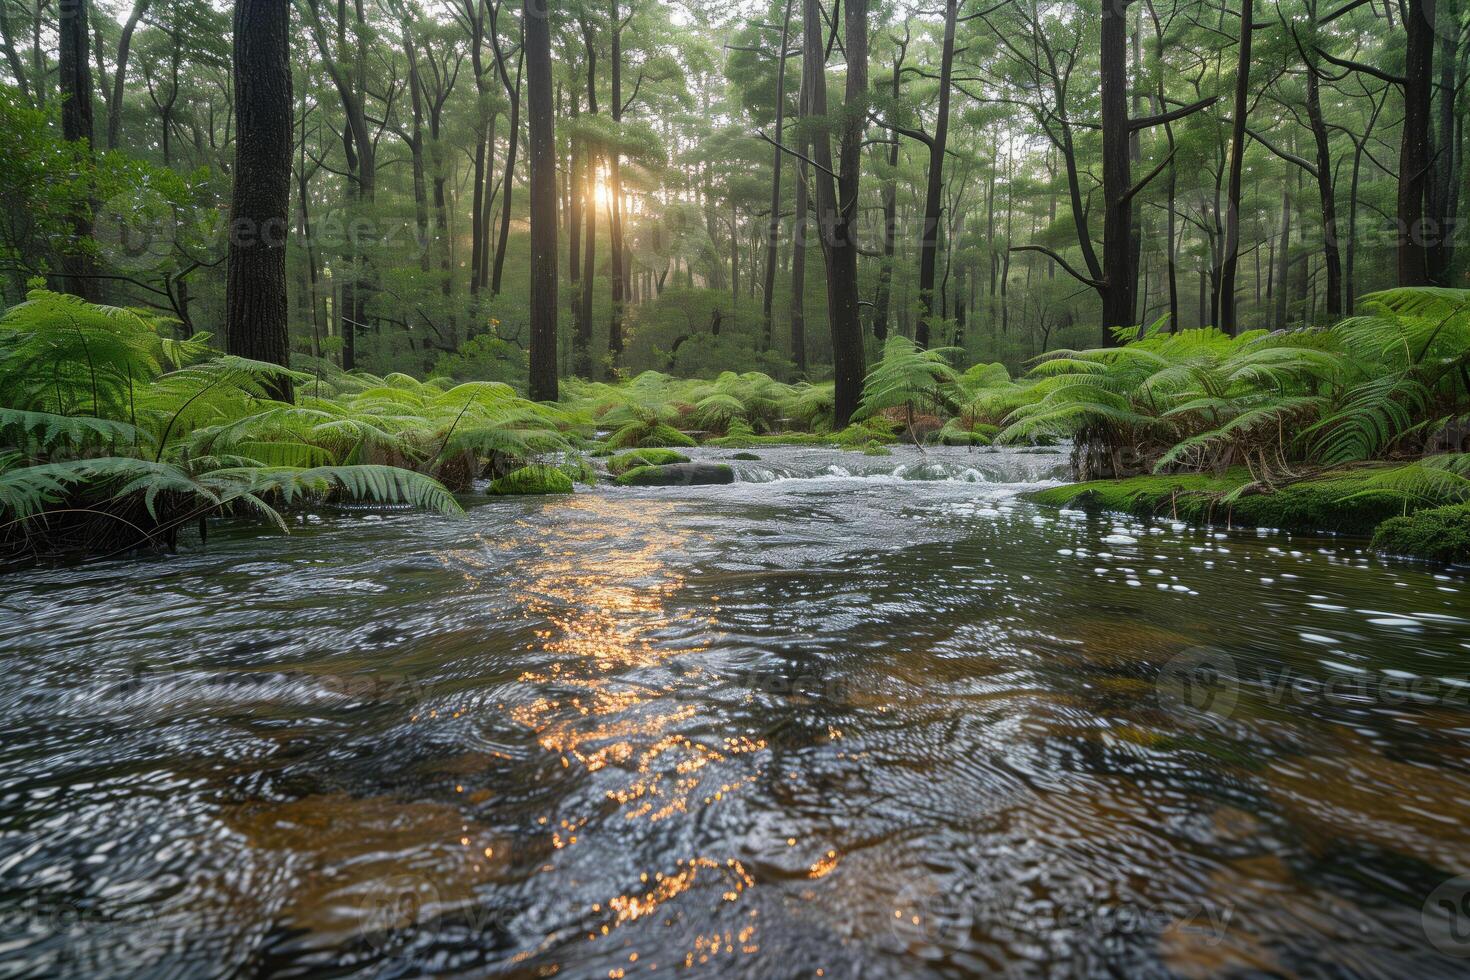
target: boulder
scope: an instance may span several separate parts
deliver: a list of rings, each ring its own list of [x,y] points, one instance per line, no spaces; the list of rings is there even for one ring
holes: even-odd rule
[[[569,494],[575,492],[571,478],[560,470],[550,466],[527,466],[516,470],[492,482],[487,489],[487,494],[494,496],[509,495],[536,495]]]
[[[631,469],[616,479],[618,486],[682,486],[731,484],[735,479],[734,470],[726,463],[688,462],[661,466],[644,466]]]

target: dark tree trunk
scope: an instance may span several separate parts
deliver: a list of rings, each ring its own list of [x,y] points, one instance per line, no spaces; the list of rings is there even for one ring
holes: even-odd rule
[[[63,102],[61,111],[63,138],[69,142],[85,144],[83,152],[90,155],[94,129],[92,79],[89,60],[90,42],[88,27],[89,0],[62,0],[59,10],[59,90]],[[64,249],[61,261],[66,291],[90,301],[96,301],[99,295],[94,264],[85,248],[93,235],[93,209],[90,202],[83,201],[78,204],[72,216],[72,227],[76,240]],[[37,88],[44,86],[44,79],[37,77]]]
[[[1448,0],[1438,0],[1437,8],[1439,48],[1438,113],[1430,185],[1426,194],[1430,226],[1436,230],[1429,244],[1429,277],[1436,285],[1449,286],[1453,241],[1457,220],[1461,148],[1457,133],[1456,103],[1458,92],[1459,54],[1458,50],[1459,26],[1454,4]]]
[[[410,149],[418,252],[421,272],[431,272],[431,239],[423,127],[424,117],[422,80],[419,69],[417,48],[406,21],[403,27],[403,42],[409,70],[409,85],[411,108],[411,128],[407,142]]]
[[[935,129],[928,141],[929,159],[923,221],[919,245],[920,255],[919,280],[920,318],[916,330],[916,342],[921,347],[929,347],[934,317],[934,291],[943,188],[943,170],[949,122],[950,94],[958,0],[945,0],[945,17]]]
[[[608,349],[613,368],[617,368],[623,351],[622,322],[626,288],[625,254],[623,244],[620,150],[614,146],[608,155],[608,180],[610,223],[611,295],[612,300],[609,327]],[[621,38],[622,22],[618,0],[610,0],[611,49],[610,53],[611,95],[610,113],[615,124],[622,120],[621,57]]]
[[[1287,281],[1290,265],[1290,240],[1292,224],[1292,213],[1289,187],[1284,184],[1282,194],[1281,234],[1277,257],[1277,270],[1275,274],[1276,303],[1274,328],[1285,328],[1288,303],[1288,294]]]
[[[124,23],[117,48],[115,69],[112,81],[112,94],[109,103],[107,138],[107,146],[109,150],[116,149],[120,140],[122,111],[126,73],[132,39],[138,24],[149,8],[151,0],[137,0],[126,22]]]
[[[477,138],[473,165],[471,215],[471,248],[469,292],[472,298],[478,296],[480,289],[481,252],[483,245],[483,215],[484,193],[485,151],[484,138]]]
[[[1240,229],[1240,207],[1246,120],[1248,107],[1252,38],[1253,0],[1240,0],[1240,26],[1237,67],[1235,79],[1226,210],[1225,237],[1220,289],[1220,328],[1227,334],[1233,336],[1237,333],[1236,277],[1238,269]]]
[[[828,311],[832,342],[834,375],[834,424],[845,427],[859,404],[866,370],[860,316],[857,276],[859,191],[862,138],[867,125],[856,111],[845,115],[840,128],[837,170],[833,169],[830,141],[825,135],[814,141],[813,158],[818,170],[815,176],[818,229],[822,237],[827,275]],[[856,110],[867,96],[868,22],[868,0],[845,0],[844,44],[847,66],[844,103]],[[826,66],[820,0],[805,0],[803,89],[808,95],[811,116],[827,117],[825,82]]]
[[[490,281],[490,292],[492,297],[500,294],[512,213],[513,187],[520,132],[520,109],[522,77],[525,53],[523,44],[518,59],[516,79],[512,85],[499,44],[497,16],[499,6],[491,5],[491,36],[496,48],[496,59],[500,77],[510,103],[508,145],[501,191],[501,222]],[[522,32],[526,25],[522,22]]]
[[[1398,173],[1398,222],[1397,277],[1399,286],[1430,285],[1430,246],[1441,230],[1428,228],[1425,221],[1426,196],[1429,188],[1433,57],[1435,9],[1434,0],[1407,0],[1405,27],[1407,33],[1404,80],[1404,112]]]
[[[1329,134],[1321,107],[1320,81],[1313,66],[1309,66],[1307,74],[1307,114],[1314,138],[1316,177],[1323,214],[1323,251],[1326,280],[1326,312],[1334,320],[1341,316],[1343,291],[1341,261],[1337,225],[1334,179],[1331,160]]]
[[[590,378],[592,374],[592,322],[594,289],[596,274],[596,233],[597,225],[596,186],[597,156],[591,145],[585,148],[584,163],[586,174],[586,230],[584,258],[582,264],[582,291],[580,299],[580,313],[576,324],[574,370],[579,376]],[[589,115],[596,115],[598,111],[596,84],[596,48],[590,26],[583,20],[582,25],[587,61],[586,85]]]
[[[900,150],[898,138],[895,134],[887,155],[889,172],[883,184],[882,199],[884,221],[883,254],[873,313],[873,334],[880,345],[886,343],[891,309],[893,268],[896,240],[897,210],[897,172]],[[900,97],[902,70],[909,38],[906,28],[905,38],[900,42],[891,77],[891,95],[896,105]]]
[[[288,304],[286,270],[292,139],[292,89],[290,49],[290,7],[279,0],[236,0],[234,18],[234,72],[236,124],[236,153],[229,239],[225,326],[229,353],[285,366],[289,360]],[[290,379],[278,379],[271,394],[283,401],[293,400]]]
[[[1132,212],[1128,198],[1131,185],[1129,141],[1126,4],[1110,2],[1103,5],[1101,40],[1102,161],[1104,193],[1103,272],[1101,294],[1103,312],[1101,341],[1104,347],[1118,344],[1114,328],[1131,326],[1134,315],[1134,276],[1129,245],[1132,232]]]
[[[523,0],[523,28],[529,125],[530,213],[530,354],[529,397],[536,401],[554,401],[558,396],[557,371],[557,221],[556,180],[557,158],[552,97],[552,75],[549,16],[545,0]]]
[[[763,350],[773,350],[773,307],[778,255],[781,203],[781,183],[783,163],[783,153],[779,147],[773,149],[771,205],[767,230],[763,303]],[[786,50],[789,43],[792,0],[786,0],[780,43],[777,55],[776,113],[774,138],[779,143],[784,142],[786,63]]]
[[[792,240],[789,322],[791,352],[798,379],[807,376],[807,363],[805,329],[805,280],[807,251],[808,213],[810,206],[807,177],[808,169],[804,160],[797,158]],[[804,81],[798,100],[798,115],[803,118],[807,113],[806,103],[807,91]],[[804,136],[798,140],[797,151],[805,157],[810,147]]]

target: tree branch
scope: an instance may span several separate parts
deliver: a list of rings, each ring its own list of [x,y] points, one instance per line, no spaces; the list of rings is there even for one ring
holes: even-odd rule
[[[1406,83],[1406,79],[1366,64],[1346,59],[1339,58],[1314,45],[1314,51],[1322,58],[1328,62],[1344,69],[1364,73],[1389,83],[1402,86]]]
[[[1174,121],[1209,107],[1219,100],[1219,96],[1211,96],[1180,108],[1149,116],[1141,117],[1129,120],[1128,128],[1130,132]]]
[[[791,149],[772,139],[763,132],[756,132],[757,136],[779,150],[795,157],[830,176],[835,180],[839,179],[837,174],[801,153]]]
[[[1054,251],[1044,246],[1032,244],[1030,245],[1010,246],[1008,250],[1012,252],[1032,251],[1041,253],[1052,259],[1068,274],[1081,283],[1094,289],[1100,290],[1105,287],[1105,283],[1082,275]]]

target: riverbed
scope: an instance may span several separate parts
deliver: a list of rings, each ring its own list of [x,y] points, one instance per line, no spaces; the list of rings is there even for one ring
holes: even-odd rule
[[[1462,574],[1373,556],[1362,541],[1062,511],[1026,502],[1023,492],[1068,478],[1062,450],[898,449],[886,458],[812,448],[759,448],[728,487],[584,488],[567,497],[473,500],[462,518],[364,512],[300,516],[289,534],[223,526],[173,556],[7,575],[0,595],[0,976],[629,976],[672,971],[753,977],[1338,975],[1431,978],[1470,971],[1470,879],[1470,737],[1470,585]],[[732,451],[696,450],[697,459],[731,461]]]

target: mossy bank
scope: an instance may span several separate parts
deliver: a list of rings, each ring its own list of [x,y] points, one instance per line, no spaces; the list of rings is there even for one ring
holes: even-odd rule
[[[1035,502],[1096,512],[1115,511],[1142,517],[1168,517],[1189,523],[1273,528],[1296,533],[1330,533],[1373,538],[1373,549],[1397,555],[1444,562],[1470,562],[1470,506],[1465,503],[1462,488],[1450,482],[1416,481],[1411,494],[1403,490],[1405,467],[1360,467],[1321,474],[1316,477],[1269,489],[1253,486],[1248,473],[1233,470],[1220,477],[1197,474],[1161,475],[1085,482],[1040,490],[1027,495]]]

